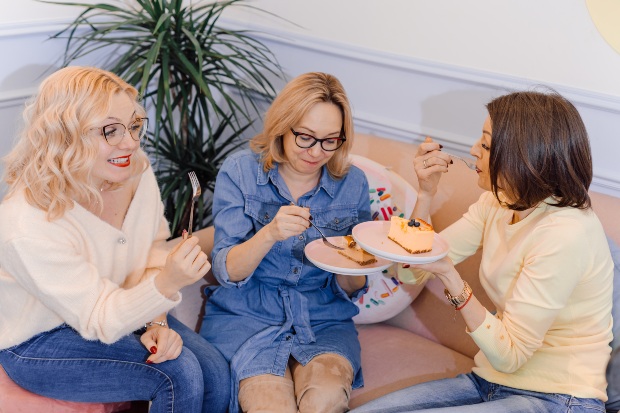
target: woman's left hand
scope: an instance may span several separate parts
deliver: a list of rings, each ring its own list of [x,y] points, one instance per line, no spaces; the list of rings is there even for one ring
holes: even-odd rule
[[[151,354],[147,359],[147,363],[160,363],[169,360],[176,359],[181,353],[183,345],[183,342],[179,334],[175,331],[166,327],[160,326],[155,326],[150,328],[142,335],[140,339],[143,344]]]
[[[410,264],[411,268],[415,268],[429,272],[435,275],[445,284],[448,278],[455,273],[458,275],[451,260],[447,256],[435,262],[424,264]]]

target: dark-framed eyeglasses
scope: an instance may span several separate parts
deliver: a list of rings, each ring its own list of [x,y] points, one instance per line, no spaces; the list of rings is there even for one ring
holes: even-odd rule
[[[314,146],[318,142],[323,150],[329,152],[334,151],[340,148],[346,140],[346,138],[342,132],[340,136],[336,138],[329,138],[319,139],[311,135],[304,133],[296,132],[293,128],[289,128],[295,137],[295,142],[298,147],[306,149]]]
[[[128,130],[132,139],[139,142],[146,134],[148,126],[148,118],[144,117],[142,118],[137,118],[127,127],[120,123],[115,123],[103,126],[100,131],[108,144],[112,146],[117,146],[123,139]]]

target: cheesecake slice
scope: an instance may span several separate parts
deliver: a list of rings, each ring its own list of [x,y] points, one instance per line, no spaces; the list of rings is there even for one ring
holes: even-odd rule
[[[351,236],[344,236],[346,245],[344,250],[338,250],[338,253],[355,262],[362,266],[368,265],[377,262],[375,256],[367,252],[357,245],[357,244]]]
[[[434,235],[433,226],[418,218],[409,220],[396,216],[392,216],[388,236],[388,238],[400,246],[408,252],[414,254],[428,252],[432,250]]]

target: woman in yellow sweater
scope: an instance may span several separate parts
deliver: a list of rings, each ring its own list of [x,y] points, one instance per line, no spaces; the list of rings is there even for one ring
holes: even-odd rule
[[[585,127],[575,107],[557,93],[517,92],[496,98],[487,105],[489,115],[484,123],[481,136],[470,152],[476,159],[479,186],[487,190],[462,218],[440,234],[450,245],[449,256],[437,262],[417,267],[439,278],[445,286],[446,297],[465,320],[468,332],[480,349],[472,372],[458,377],[419,384],[380,398],[354,410],[355,413],[380,412],[407,412],[430,409],[434,412],[605,412],[606,388],[605,369],[610,356],[613,265],[602,226],[591,208],[588,190],[592,177],[591,153]],[[419,148],[414,163],[420,186],[414,217],[428,217],[431,201],[442,173],[448,172],[450,157],[441,151],[441,145],[428,138]],[[475,294],[453,266],[481,249],[483,254],[479,273],[482,286],[496,308],[486,309],[476,298]]]

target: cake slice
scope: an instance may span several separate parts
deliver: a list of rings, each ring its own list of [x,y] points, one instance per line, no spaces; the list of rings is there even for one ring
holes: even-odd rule
[[[408,252],[414,254],[428,252],[432,250],[434,234],[433,226],[418,218],[409,220],[396,216],[392,216],[388,236],[388,238],[400,246]]]
[[[346,245],[344,250],[338,250],[338,253],[362,266],[368,265],[377,262],[375,256],[367,252],[357,245],[357,244],[351,236],[344,236]]]

